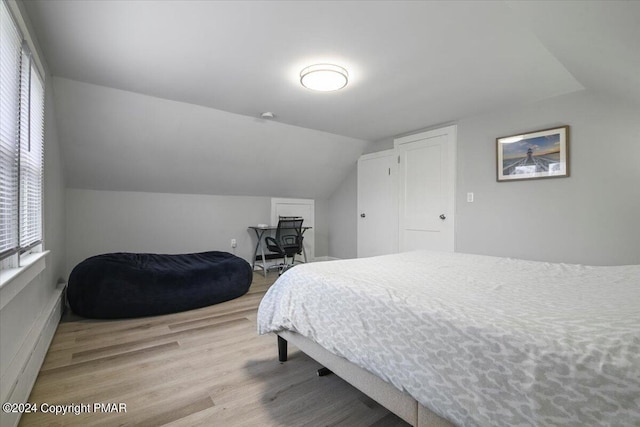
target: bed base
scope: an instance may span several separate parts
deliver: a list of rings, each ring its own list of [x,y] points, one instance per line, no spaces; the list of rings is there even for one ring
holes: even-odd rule
[[[288,351],[287,340],[278,335],[277,337],[278,343],[278,357],[280,362],[283,363],[287,361],[288,355]],[[321,377],[322,376],[326,376],[334,373],[326,367],[322,367],[317,370],[317,375]]]
[[[278,334],[278,347],[279,361],[283,364],[287,359],[287,343],[290,342],[306,354],[324,366],[326,370],[334,373],[401,418],[413,426],[420,427],[454,427],[452,423],[442,418],[416,401],[413,397],[345,359],[331,353],[316,343],[296,333],[288,331],[282,331]]]

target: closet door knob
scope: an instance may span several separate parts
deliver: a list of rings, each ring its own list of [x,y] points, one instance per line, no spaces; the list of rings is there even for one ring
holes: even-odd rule
[[[443,214],[439,215],[439,217],[441,220],[445,220],[446,218],[447,217]]]
[[[360,216],[361,218],[365,218],[366,216],[366,214],[365,213],[361,213]]]

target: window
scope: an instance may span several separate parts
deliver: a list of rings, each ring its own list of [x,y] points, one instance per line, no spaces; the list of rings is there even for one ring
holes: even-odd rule
[[[42,220],[43,187],[44,97],[44,83],[27,45],[5,1],[0,1],[0,260],[5,260],[38,247],[42,242],[43,231]]]

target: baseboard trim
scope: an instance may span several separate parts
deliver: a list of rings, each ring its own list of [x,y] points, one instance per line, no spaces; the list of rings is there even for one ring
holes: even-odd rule
[[[55,290],[47,307],[38,318],[0,381],[0,401],[17,403],[26,402],[34,385],[47,352],[61,318],[63,305],[61,296],[65,285],[62,284]],[[0,426],[17,426],[21,414],[8,413],[0,412]]]

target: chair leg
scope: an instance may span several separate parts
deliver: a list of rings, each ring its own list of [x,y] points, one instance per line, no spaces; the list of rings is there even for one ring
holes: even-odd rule
[[[291,264],[288,263],[288,258],[285,254],[283,264],[281,268],[280,275],[286,271],[291,267]]]

